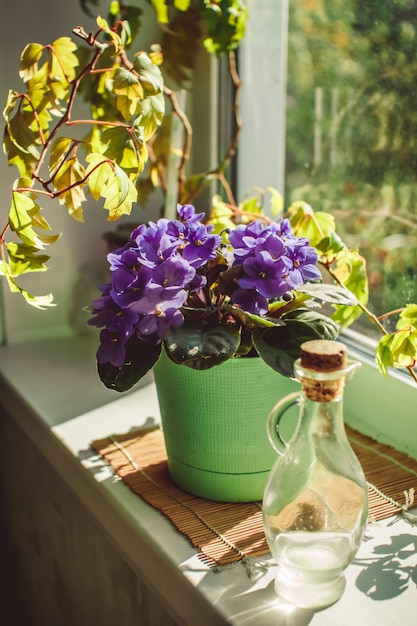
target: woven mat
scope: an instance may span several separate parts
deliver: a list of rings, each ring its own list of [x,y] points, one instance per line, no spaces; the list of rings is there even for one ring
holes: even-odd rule
[[[179,532],[187,536],[194,547],[200,550],[199,558],[210,566],[221,566],[238,561],[243,558],[263,555],[269,552],[263,530],[261,503],[222,503],[206,500],[189,494],[175,485],[169,475],[162,432],[158,429],[134,431],[93,442],[91,448],[107,460],[116,473],[132,491],[171,520]],[[389,446],[380,443],[355,431],[347,429],[350,442],[362,465],[368,483],[370,520],[377,521],[399,512],[406,501],[405,493],[417,487],[417,461]]]

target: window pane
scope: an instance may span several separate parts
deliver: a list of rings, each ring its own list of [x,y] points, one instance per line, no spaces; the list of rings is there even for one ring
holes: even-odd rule
[[[336,217],[340,234],[348,245],[353,246],[358,242],[362,253],[367,258],[371,292],[370,307],[377,315],[417,299],[417,4],[414,0],[291,0],[289,5],[288,82],[286,147],[286,204],[303,198],[317,210],[331,211]],[[370,326],[366,321],[361,323],[366,332],[370,331]]]

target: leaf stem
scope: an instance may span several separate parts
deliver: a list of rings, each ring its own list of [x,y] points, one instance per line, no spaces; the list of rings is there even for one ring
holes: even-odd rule
[[[397,309],[389,311],[377,317],[380,320],[384,319],[392,315],[399,314],[405,310],[405,307],[402,307]]]

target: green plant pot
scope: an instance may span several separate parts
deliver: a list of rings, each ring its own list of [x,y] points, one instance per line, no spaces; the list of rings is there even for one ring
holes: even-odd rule
[[[266,424],[269,413],[280,398],[298,388],[296,383],[276,373],[259,358],[247,358],[231,359],[221,365],[205,371],[197,371],[184,366],[176,365],[163,353],[154,371],[170,474],[178,486],[191,493],[207,499],[235,502],[261,500],[270,470],[276,458],[276,454],[268,440]]]

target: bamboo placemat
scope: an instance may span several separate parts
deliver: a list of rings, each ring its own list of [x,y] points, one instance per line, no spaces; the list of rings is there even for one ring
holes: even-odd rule
[[[161,430],[157,428],[116,435],[91,443],[94,451],[104,457],[116,473],[130,489],[145,501],[168,517],[178,530],[189,538],[193,546],[200,550],[199,556],[208,566],[223,566],[243,559],[247,561],[249,557],[264,555],[269,552],[263,529],[261,503],[223,503],[206,500],[187,493],[175,485],[169,475],[163,438]],[[368,482],[369,502],[369,520],[377,521],[400,512],[405,504],[410,503],[417,483],[417,461],[387,445],[378,442],[357,432],[346,428],[352,446],[362,465]]]

